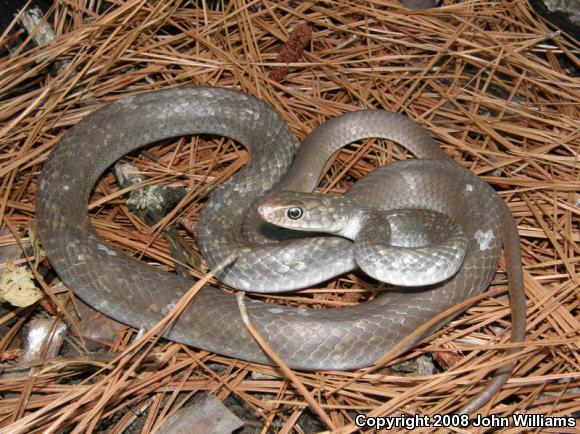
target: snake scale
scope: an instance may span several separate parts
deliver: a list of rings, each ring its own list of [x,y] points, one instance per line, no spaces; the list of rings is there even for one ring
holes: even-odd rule
[[[240,252],[239,258],[219,275],[224,282],[243,289],[267,292],[312,285],[355,268],[352,242],[342,237],[316,236],[259,244],[273,235],[261,232],[255,202],[273,189],[312,192],[327,160],[340,147],[364,138],[384,138],[396,141],[418,157],[380,167],[358,182],[346,194],[379,209],[427,209],[446,214],[461,226],[469,239],[462,268],[451,278],[423,290],[393,289],[368,302],[347,308],[319,310],[272,305],[249,299],[245,306],[254,326],[290,367],[309,370],[346,370],[369,366],[410,334],[402,350],[408,349],[449,320],[441,321],[421,333],[414,333],[420,326],[447,309],[485,290],[493,278],[503,242],[509,283],[512,314],[512,341],[522,341],[525,330],[524,296],[517,229],[507,206],[491,187],[447,156],[425,130],[404,116],[380,110],[364,110],[343,115],[325,122],[311,133],[302,146],[274,109],[256,98],[236,91],[217,88],[194,87],[153,92],[124,98],[90,114],[68,132],[52,152],[43,168],[37,198],[38,233],[48,257],[63,282],[94,308],[131,326],[148,328],[157,323],[192,284],[191,280],[146,265],[111,247],[98,236],[89,221],[87,205],[91,191],[102,173],[123,155],[156,141],[187,134],[210,134],[229,137],[244,145],[250,151],[250,162],[213,192],[201,215],[196,236],[210,266],[215,266],[233,252]],[[268,364],[272,363],[245,329],[235,297],[209,285],[201,290],[165,336],[172,340],[232,357]],[[505,380],[511,368],[497,376],[476,404],[481,405]]]

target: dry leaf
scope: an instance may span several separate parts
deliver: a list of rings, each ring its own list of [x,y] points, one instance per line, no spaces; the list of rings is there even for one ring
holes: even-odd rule
[[[44,297],[44,293],[35,285],[32,272],[28,268],[21,266],[19,267],[9,264],[2,276],[2,284],[0,290],[0,300],[9,302],[11,304],[18,307],[28,307]]]

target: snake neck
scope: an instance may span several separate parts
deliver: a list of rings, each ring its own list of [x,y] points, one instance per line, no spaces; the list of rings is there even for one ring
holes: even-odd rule
[[[342,229],[337,235],[356,241],[359,237],[363,237],[375,240],[386,244],[390,242],[391,238],[391,228],[386,213],[370,209],[362,206],[355,202],[351,205],[352,209],[348,220]]]

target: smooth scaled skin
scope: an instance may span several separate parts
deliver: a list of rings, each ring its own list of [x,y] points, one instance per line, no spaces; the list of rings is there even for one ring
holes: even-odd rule
[[[310,286],[356,268],[353,242],[342,237],[312,236],[302,239],[276,235],[259,218],[256,203],[267,194],[283,190],[312,192],[328,158],[345,144],[366,138],[381,138],[396,141],[419,158],[383,166],[355,184],[345,195],[368,207],[380,210],[426,209],[443,214],[458,224],[468,240],[464,260],[459,272],[443,282],[418,291],[390,290],[369,302],[346,308],[319,310],[272,305],[249,299],[245,303],[249,319],[275,352],[292,368],[312,370],[346,370],[369,366],[397,344],[398,353],[406,350],[444,324],[449,317],[423,328],[432,318],[470,297],[486,290],[496,270],[500,249],[504,245],[511,300],[514,342],[522,339],[526,328],[518,233],[512,217],[503,200],[482,180],[447,157],[425,130],[403,115],[379,110],[363,110],[332,118],[311,132],[302,146],[273,108],[248,94],[220,88],[193,87],[159,91],[127,97],[94,112],[68,131],[44,164],[37,195],[38,233],[49,259],[64,283],[91,306],[120,321],[138,328],[149,328],[162,319],[195,281],[147,265],[106,244],[96,233],[89,220],[87,206],[90,193],[102,173],[123,155],[156,141],[188,134],[211,134],[229,137],[246,146],[252,156],[248,164],[212,193],[198,221],[197,241],[211,268],[235,253],[240,258],[218,276],[227,284],[245,290],[273,292]],[[245,328],[234,296],[207,285],[194,298],[165,336],[175,341],[239,359],[272,364]],[[503,384],[510,370],[509,365],[472,404],[477,407]]]
[[[455,274],[461,266],[467,246],[467,238],[461,228],[445,215],[434,211],[419,209],[379,211],[362,206],[352,198],[328,194],[282,191],[268,197],[258,206],[258,213],[265,222],[288,229],[325,233],[344,237],[355,241],[354,249],[357,265],[373,278],[389,284],[401,286],[424,286],[442,282]]]

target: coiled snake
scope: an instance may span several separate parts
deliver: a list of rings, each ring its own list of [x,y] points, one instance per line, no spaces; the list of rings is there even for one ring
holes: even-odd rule
[[[346,196],[378,209],[425,209],[445,214],[461,227],[468,241],[461,270],[443,282],[421,290],[389,290],[372,301],[345,308],[321,310],[275,306],[252,300],[247,301],[247,311],[255,327],[290,367],[311,370],[345,370],[369,366],[409,334],[403,350],[408,349],[446,322],[441,321],[419,334],[413,332],[435,316],[487,288],[496,270],[502,242],[504,246],[512,308],[512,338],[520,341],[526,328],[518,236],[513,218],[503,200],[485,182],[447,157],[425,130],[402,115],[378,110],[364,110],[331,119],[312,132],[295,158],[299,142],[271,107],[251,96],[227,89],[195,87],[154,92],[128,97],[93,112],[68,132],[48,158],[42,173],[37,198],[38,231],[46,253],[63,282],[94,308],[120,321],[136,327],[150,327],[160,320],[193,282],[177,275],[158,270],[108,246],[94,231],[87,214],[87,200],[97,180],[106,169],[125,154],[152,142],[187,134],[212,134],[229,137],[246,146],[252,156],[248,164],[213,193],[200,217],[197,238],[211,267],[235,251],[241,252],[238,260],[218,276],[225,282],[241,289],[266,292],[311,285],[356,268],[352,241],[338,236],[315,236],[272,243],[259,220],[256,200],[272,190],[312,191],[328,158],[340,147],[364,138],[384,138],[396,141],[418,157],[379,168],[354,185]],[[175,341],[244,360],[272,363],[245,329],[234,297],[209,285],[202,289],[165,336]],[[497,389],[507,375],[506,371],[495,380]]]

